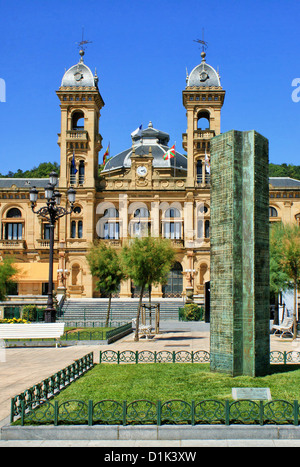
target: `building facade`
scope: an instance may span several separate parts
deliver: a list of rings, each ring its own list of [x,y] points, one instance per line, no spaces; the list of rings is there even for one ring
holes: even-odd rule
[[[210,172],[209,159],[211,138],[221,133],[221,112],[225,96],[217,71],[206,63],[206,53],[202,52],[202,60],[188,76],[182,95],[187,117],[187,130],[182,136],[182,146],[186,155],[176,151],[174,159],[163,157],[169,148],[169,133],[155,129],[151,121],[145,129],[133,135],[128,148],[107,161],[103,171],[99,174],[99,152],[102,148],[102,137],[99,131],[101,112],[104,102],[100,93],[97,77],[83,61],[84,52],[80,50],[80,60],[65,73],[57,93],[60,104],[61,118],[61,127],[58,139],[61,157],[60,166],[59,189],[62,194],[62,204],[67,202],[67,190],[72,185],[77,191],[74,213],[58,220],[55,231],[54,258],[54,280],[56,289],[71,298],[95,297],[94,284],[85,256],[92,244],[97,238],[118,249],[135,236],[150,235],[168,237],[176,249],[176,262],[171,272],[167,286],[160,286],[152,288],[152,296],[157,298],[170,297],[183,297],[189,290],[201,298],[210,279]],[[17,278],[18,286],[15,292],[20,295],[39,295],[48,293],[49,224],[32,212],[28,193],[34,185],[38,190],[37,209],[45,204],[44,189],[49,179],[30,179],[2,178],[0,182],[0,256],[13,255],[19,272]],[[300,181],[287,178],[274,178],[270,177],[270,222],[291,222],[300,223]],[[123,297],[132,297],[139,291],[128,279],[122,283],[118,296]]]

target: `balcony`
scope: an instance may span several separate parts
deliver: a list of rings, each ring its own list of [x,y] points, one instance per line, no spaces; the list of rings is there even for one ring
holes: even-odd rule
[[[26,245],[25,240],[20,239],[14,240],[10,240],[4,239],[6,240],[0,240],[0,247],[1,249],[14,250],[22,250],[26,248]]]
[[[68,130],[66,133],[66,141],[69,142],[84,142],[88,141],[88,132],[85,130]]]

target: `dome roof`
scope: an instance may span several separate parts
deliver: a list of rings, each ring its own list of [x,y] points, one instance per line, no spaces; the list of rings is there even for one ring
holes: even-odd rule
[[[66,71],[62,79],[61,86],[64,87],[93,87],[97,86],[98,78],[96,75],[94,77],[89,67],[83,63],[83,58],[84,52],[80,51],[81,58],[78,64],[73,66]]]
[[[201,52],[202,60],[201,64],[195,67],[187,78],[187,87],[208,87],[210,86],[219,87],[221,86],[219,75],[215,69],[206,63],[205,59],[206,55],[205,52]]]
[[[148,155],[150,146],[153,158],[152,164],[153,168],[164,168],[175,167],[182,170],[187,170],[187,158],[182,154],[176,151],[175,157],[164,161],[163,156],[168,150],[169,134],[153,128],[152,122],[150,122],[147,129],[141,131],[141,135],[132,137],[133,145],[132,147],[123,151],[110,159],[106,164],[102,173],[121,168],[131,168],[131,156],[134,148],[135,155]]]

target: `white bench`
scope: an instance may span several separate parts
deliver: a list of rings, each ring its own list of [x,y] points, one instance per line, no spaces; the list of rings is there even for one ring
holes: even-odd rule
[[[286,318],[278,325],[273,325],[272,329],[275,329],[275,334],[278,332],[280,332],[280,338],[282,338],[284,334],[291,334],[293,337],[293,326],[294,322],[293,318]]]
[[[23,323],[14,323],[10,324],[0,324],[0,339],[6,340],[9,339],[56,339],[56,348],[58,344],[57,340],[64,334],[65,323]]]

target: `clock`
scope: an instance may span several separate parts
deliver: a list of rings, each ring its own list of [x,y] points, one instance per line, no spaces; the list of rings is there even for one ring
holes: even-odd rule
[[[200,81],[203,82],[207,80],[208,78],[209,80],[209,75],[203,70],[200,74]]]
[[[77,71],[74,75],[74,77],[76,81],[80,81],[83,77],[82,73],[78,72]]]
[[[139,166],[137,169],[137,175],[142,176],[140,177],[145,177],[147,173],[147,168],[144,166]]]

